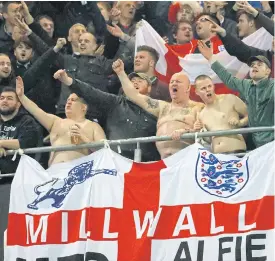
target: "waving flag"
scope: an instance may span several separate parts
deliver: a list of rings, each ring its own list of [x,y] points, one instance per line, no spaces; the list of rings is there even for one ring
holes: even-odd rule
[[[46,170],[41,167],[39,163],[26,155],[22,156],[11,187],[11,195],[5,251],[5,261],[25,260],[30,261],[64,261],[92,260],[99,261],[170,261],[191,260],[202,261],[265,260],[269,261],[274,260],[274,167],[274,141],[257,149],[241,159],[230,155],[213,154],[196,143],[161,161],[148,163],[136,163],[108,149],[102,149],[88,156],[70,162],[57,164]]]
[[[182,71],[188,75],[192,85],[196,77],[202,74],[207,75],[211,77],[216,86],[216,93],[220,94],[227,93],[234,93],[225,86],[211,68],[209,62],[199,53],[194,53],[197,47],[197,41],[195,38],[189,43],[181,45],[170,45],[166,44],[159,34],[153,29],[149,23],[144,20],[143,19],[141,27],[137,30],[136,37],[136,47],[143,45],[147,45],[156,49],[160,53],[160,58],[156,66],[156,72],[158,77],[163,81],[168,83],[173,74]],[[224,48],[221,40],[216,36],[211,39],[213,47],[213,52],[218,55],[218,59],[228,71],[229,71],[235,76],[239,78],[245,78],[250,68],[245,64],[239,61],[236,57],[230,56]],[[251,35],[242,40],[243,42],[250,46],[256,47],[260,49],[266,50],[270,49],[272,41],[272,37],[263,27]],[[192,87],[191,94],[191,99],[198,100],[200,98],[196,96]]]

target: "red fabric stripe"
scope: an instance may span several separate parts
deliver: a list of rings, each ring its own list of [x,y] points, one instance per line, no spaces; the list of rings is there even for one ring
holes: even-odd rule
[[[151,251],[151,239],[146,237],[147,231],[147,228],[141,239],[136,239],[136,231],[133,216],[133,210],[140,210],[140,220],[143,221],[146,211],[151,210],[156,214],[159,207],[160,176],[160,170],[166,167],[163,161],[161,161],[147,165],[145,164],[134,163],[130,173],[125,175],[124,192],[123,213],[120,224],[120,231],[118,243],[118,261],[150,261]]]
[[[156,74],[159,79],[164,82],[169,83],[169,82],[171,78],[174,73],[180,72],[184,69],[180,66],[179,62],[179,58],[177,57],[184,57],[188,54],[193,54],[196,49],[198,44],[198,40],[194,39],[189,43],[188,43],[181,45],[171,45],[165,44],[165,45],[168,50],[169,51],[165,54],[165,58],[167,63],[167,70],[166,75],[159,74],[156,70]],[[238,96],[240,94],[239,93],[230,89],[225,85],[222,83],[218,83],[220,84],[215,84],[216,95],[217,94],[233,94]],[[215,35],[211,40],[213,48],[213,51],[215,54],[220,52],[219,50],[219,46],[223,45],[223,44],[219,37]],[[195,90],[193,85],[190,92],[190,99],[195,101],[202,102],[202,100],[195,94]]]
[[[136,175],[141,175],[136,167],[136,173],[126,175],[126,180],[127,184],[125,189],[124,210],[111,208],[111,222],[109,232],[118,232],[119,252],[119,256],[118,260],[123,261],[150,260],[151,246],[151,238],[146,238],[148,228],[144,233],[142,239],[136,239],[136,231],[133,216],[133,210],[139,210],[142,224],[146,210],[153,210],[154,214],[157,214],[159,196],[157,192],[159,182],[155,175],[149,171],[145,174],[143,183]],[[256,227],[252,230],[267,230],[274,229],[274,196],[267,196],[262,199],[233,204],[228,204],[220,202],[216,202],[212,203],[215,211],[216,226],[224,226],[224,233],[233,234],[243,233],[238,230],[238,219],[239,209],[241,204],[246,204],[246,218],[245,222],[247,225],[256,222]],[[187,238],[191,236],[204,237],[211,236],[210,232],[211,216],[211,204],[194,204],[189,206],[190,207],[196,230],[196,235],[190,235],[189,230],[182,230],[177,238],[172,236],[178,219],[183,206],[162,206],[162,210],[155,234],[152,239]],[[47,242],[42,244],[40,234],[37,242],[27,245],[56,244],[67,244],[86,239],[79,239],[79,230],[81,214],[82,210],[68,211],[69,215],[68,243],[61,243],[61,210],[50,215],[48,222],[47,237]],[[26,227],[25,214],[20,214],[10,213],[9,218],[7,243],[9,246],[16,245],[27,246],[26,241],[27,236]],[[86,231],[91,231],[90,239],[100,241],[115,240],[116,239],[103,239],[103,228],[105,209],[101,208],[91,208],[86,209],[87,213]],[[34,215],[34,230],[37,229],[41,215]],[[182,223],[186,224],[187,220]]]

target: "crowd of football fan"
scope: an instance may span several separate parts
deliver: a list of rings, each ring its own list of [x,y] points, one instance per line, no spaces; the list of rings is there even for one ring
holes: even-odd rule
[[[2,174],[15,172],[19,161],[19,156],[14,162],[11,156],[6,156],[6,151],[43,146],[43,139],[49,141],[52,146],[88,143],[105,139],[111,140],[164,135],[173,136],[171,141],[141,144],[142,161],[153,161],[170,156],[194,142],[194,140],[180,140],[180,135],[189,132],[226,130],[247,127],[274,126],[274,89],[273,70],[274,40],[270,45],[270,50],[262,50],[245,44],[242,39],[254,33],[263,26],[274,37],[274,26],[273,3],[263,1],[253,2],[195,1],[191,2],[149,1],[94,2],[90,1],[68,2],[51,1],[9,2],[3,1],[1,6],[0,27],[0,170]],[[229,89],[237,91],[239,95],[227,94],[216,94],[213,82],[209,75],[199,75],[195,81],[195,92],[201,102],[190,100],[190,79],[184,72],[175,73],[171,78],[169,84],[158,79],[155,70],[160,54],[151,46],[144,45],[136,47],[136,32],[142,25],[142,19],[147,21],[169,45],[187,45],[193,38],[200,39],[193,53],[200,53],[209,61],[212,69]],[[250,150],[274,140],[274,132],[262,132],[249,135],[238,135],[206,138],[200,142],[216,153],[230,153]],[[232,76],[216,58],[211,44],[214,38],[220,40],[229,54],[236,57],[251,68],[246,79],[239,79]],[[33,155],[46,169],[50,165],[72,160],[93,152],[88,148],[74,151],[58,152]],[[136,144],[111,147],[113,150],[128,158],[133,159]]]

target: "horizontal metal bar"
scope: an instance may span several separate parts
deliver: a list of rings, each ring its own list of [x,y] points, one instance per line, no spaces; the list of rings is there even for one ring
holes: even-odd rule
[[[236,129],[217,131],[213,131],[194,133],[187,133],[182,135],[180,139],[192,139],[203,137],[220,136],[224,136],[242,134],[260,132],[267,132],[274,131],[274,125],[269,127],[254,127],[248,128]],[[42,147],[34,148],[28,148],[23,150],[24,154],[31,154],[48,152],[67,151],[77,150],[81,149],[96,148],[103,147],[105,143],[102,141],[100,142],[96,142],[78,145],[51,146]],[[144,143],[160,141],[167,141],[172,140],[171,136],[152,136],[150,137],[146,137],[126,139],[114,140],[105,140],[110,145],[120,145],[127,144]],[[16,152],[13,150],[8,150],[6,155],[12,155]]]
[[[246,151],[248,152],[236,153],[231,154],[229,153],[228,155],[236,156],[241,157],[245,156],[246,154],[250,152],[251,151]],[[9,174],[4,174],[0,175],[0,181],[2,177],[12,177],[16,174],[15,173],[11,173]]]

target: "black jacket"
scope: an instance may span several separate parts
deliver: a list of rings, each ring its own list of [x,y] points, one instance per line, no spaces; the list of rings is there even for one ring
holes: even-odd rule
[[[244,63],[248,63],[250,57],[260,55],[266,56],[269,60],[272,65],[273,61],[273,58],[274,52],[270,50],[262,50],[255,47],[246,45],[242,40],[236,37],[227,32],[225,37],[220,37],[223,43],[226,50],[230,55],[238,57],[237,58],[237,59]]]
[[[55,60],[57,53],[54,52],[53,48],[51,48],[41,56],[39,57],[27,68],[16,61],[13,66],[16,76],[20,75],[23,79],[25,87],[25,93],[27,97],[37,104],[40,108],[48,113],[55,113],[55,107],[60,90],[60,83],[53,78],[53,74],[58,70],[52,66],[54,60]],[[32,33],[29,37],[34,44],[35,49],[39,48],[43,42],[39,37]]]
[[[20,144],[20,148],[24,149],[25,148],[35,147],[42,144],[42,140],[41,131],[40,125],[35,121],[33,117],[28,114],[23,108],[20,108],[18,114],[14,118],[10,120],[5,122],[0,119],[0,140],[14,139],[18,139]],[[13,156],[9,156],[0,158],[0,169],[2,174],[9,173],[15,173],[16,169],[19,162],[19,156],[17,156],[15,161],[11,161]]]
[[[12,59],[14,59],[14,53],[13,49],[14,42],[11,36],[5,30],[4,24],[5,24],[4,20],[1,20],[0,18],[0,53],[4,53],[8,55]]]
[[[103,127],[107,138],[111,140],[134,138],[142,137],[155,136],[156,130],[157,118],[144,110],[129,100],[123,95],[116,96],[116,95],[105,93],[85,83],[75,79],[73,83],[69,88],[70,90],[86,100],[90,104],[94,104],[103,114],[105,123]],[[153,161],[161,159],[154,143],[141,143],[140,147],[142,151],[142,161]],[[133,159],[134,157],[134,151],[136,147],[136,144],[132,144],[128,145],[121,145],[121,155]],[[116,145],[112,149],[117,150]]]
[[[104,19],[95,1],[89,1],[84,5],[81,4],[80,1],[71,2],[69,1],[65,2],[55,1],[45,2],[41,1],[37,1],[31,9],[31,13],[34,18],[42,14],[46,14],[53,18],[55,26],[54,37],[53,39],[48,36],[46,32],[42,29],[40,25],[35,22],[30,25],[30,28],[49,45],[52,46],[55,44],[57,38],[63,37],[67,38],[70,27],[74,24],[79,23],[83,24],[86,26],[91,20],[95,27],[95,34],[96,38],[101,42],[106,31],[106,24]]]

